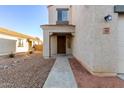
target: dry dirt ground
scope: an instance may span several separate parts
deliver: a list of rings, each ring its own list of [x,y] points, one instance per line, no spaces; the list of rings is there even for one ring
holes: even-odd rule
[[[0,87],[7,88],[11,88],[9,87],[16,88],[38,88],[42,87],[45,82],[45,80],[46,80],[51,69],[54,63],[54,59],[49,59],[47,60],[43,59],[41,53],[35,53],[33,54],[21,56],[17,56],[14,58],[8,58],[0,59]]]
[[[68,59],[70,60],[70,64],[71,66],[76,80],[79,88],[124,88],[124,80],[122,80],[116,77],[99,77],[91,75],[78,61],[76,59],[72,58],[73,59]]]

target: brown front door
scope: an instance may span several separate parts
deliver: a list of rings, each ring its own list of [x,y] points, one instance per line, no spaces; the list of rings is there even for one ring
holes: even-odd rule
[[[64,36],[58,36],[57,39],[57,50],[58,54],[65,54],[66,52],[66,37]]]

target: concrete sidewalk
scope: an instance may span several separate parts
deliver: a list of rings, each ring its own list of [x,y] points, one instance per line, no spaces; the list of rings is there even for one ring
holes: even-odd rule
[[[61,56],[57,57],[57,58],[53,67],[51,70],[51,71],[43,87],[44,88],[77,88],[77,83],[76,82],[72,71],[68,60],[66,56]]]

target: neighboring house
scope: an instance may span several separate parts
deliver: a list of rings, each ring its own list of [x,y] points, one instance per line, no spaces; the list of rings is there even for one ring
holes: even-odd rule
[[[43,56],[46,58],[57,56],[59,54],[73,55],[87,70],[93,74],[101,73],[105,73],[109,75],[114,75],[117,73],[124,73],[124,6],[103,5],[97,6],[99,5],[84,5],[76,6],[62,5],[58,6],[50,5],[49,7],[48,5],[49,19],[49,24],[41,26],[44,31],[43,34],[44,38],[43,39],[43,46],[44,44],[43,51]]]
[[[31,36],[26,35],[16,32],[3,28],[0,28],[0,56],[3,55],[7,55],[13,53],[27,52],[32,50],[33,45],[39,44],[38,43],[39,41],[35,38]]]

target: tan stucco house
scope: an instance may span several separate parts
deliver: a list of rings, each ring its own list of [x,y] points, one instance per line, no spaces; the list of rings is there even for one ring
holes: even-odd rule
[[[48,6],[49,20],[49,24],[43,25],[40,27],[44,30],[43,33],[43,46],[44,44],[43,51],[43,56],[46,58],[55,57],[59,54],[72,55],[90,72],[93,74],[98,73],[108,73],[108,75],[114,75],[117,73],[124,73],[124,6],[104,5],[99,5],[101,6],[95,5],[80,5],[76,6],[72,5],[58,5],[60,6],[54,5],[50,5]]]
[[[38,40],[34,37],[20,33],[7,29],[3,28],[0,28],[0,56],[7,55],[12,53],[16,53],[27,52],[32,50],[33,45],[35,45],[40,41],[36,41]]]

